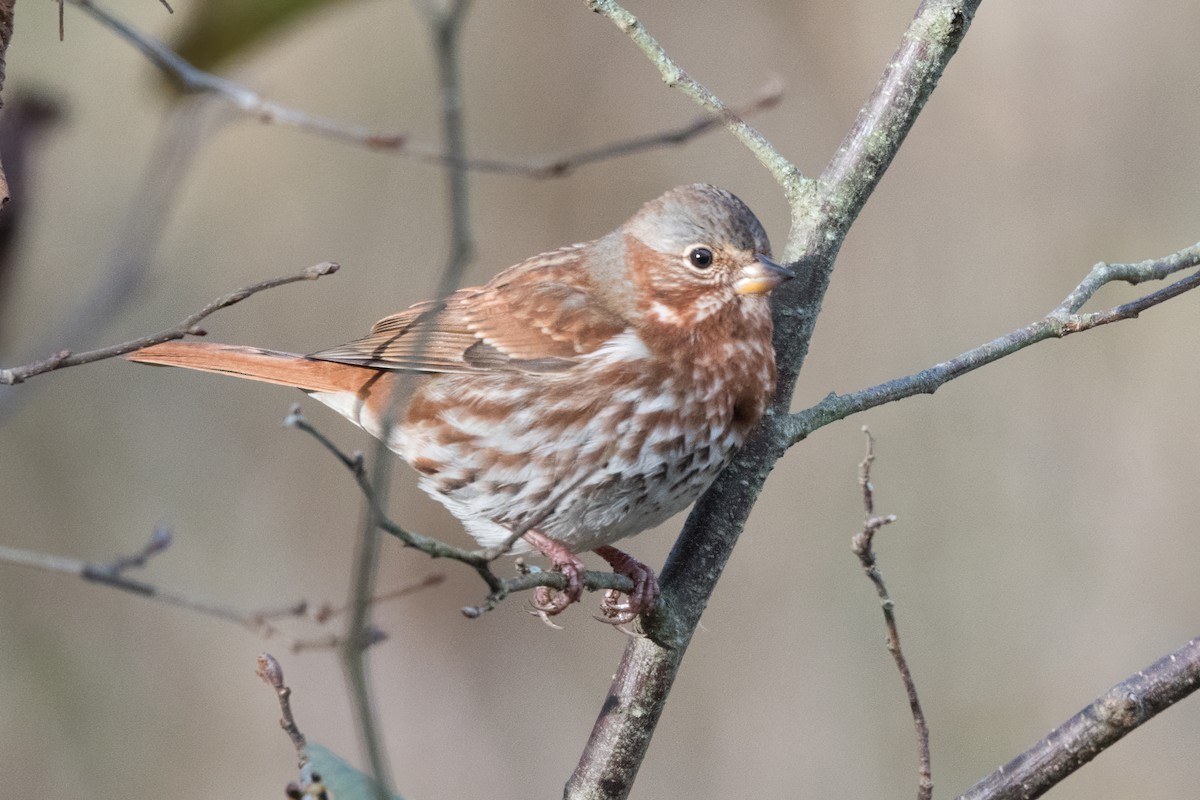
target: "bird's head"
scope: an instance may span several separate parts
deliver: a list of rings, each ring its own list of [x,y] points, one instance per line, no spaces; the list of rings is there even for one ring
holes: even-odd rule
[[[693,184],[671,190],[646,204],[622,228],[630,281],[636,286],[639,315],[646,324],[690,329],[707,321],[749,313],[760,314],[767,308],[767,293],[795,274],[770,259],[770,244],[764,228],[749,208],[732,193],[709,184]]]

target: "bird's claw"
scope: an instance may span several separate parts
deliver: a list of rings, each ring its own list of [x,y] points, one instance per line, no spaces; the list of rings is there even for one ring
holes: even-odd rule
[[[595,616],[596,619],[619,628],[624,625],[632,622],[638,617],[638,613],[633,610],[631,600],[616,589],[608,589],[604,594],[601,600],[600,608],[603,616]]]
[[[601,610],[604,615],[605,621],[617,626],[628,624],[640,616],[654,610],[661,592],[657,578],[651,569],[626,553],[610,546],[604,546],[594,551],[607,561],[616,573],[628,577],[633,583],[633,590],[627,594],[611,589],[606,591],[601,603]],[[627,599],[622,600],[623,594]]]
[[[581,598],[583,587],[583,564],[576,559],[559,561],[554,564],[555,569],[563,574],[567,580],[566,590],[556,591],[550,587],[540,586],[534,590],[534,597],[531,604],[535,614],[547,622],[549,617],[559,614]]]

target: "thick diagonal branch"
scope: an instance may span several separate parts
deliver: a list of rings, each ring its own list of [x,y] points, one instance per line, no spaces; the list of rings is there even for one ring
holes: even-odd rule
[[[1040,796],[1123,737],[1167,708],[1200,688],[1200,638],[1194,638],[1182,647],[1113,687],[1024,753],[1003,766],[960,796],[959,800],[1031,800]]]
[[[777,297],[776,349],[780,375],[778,395],[772,410],[738,455],[695,506],[662,572],[659,611],[645,622],[647,637],[630,640],[581,760],[566,787],[566,798],[626,798],[641,764],[690,639],[769,472],[787,447],[774,430],[775,417],[787,409],[838,250],[849,226],[878,183],[962,39],[979,2],[925,1],[921,5],[875,90],[816,187],[788,165],[763,160],[789,196],[793,226],[782,257],[793,262],[805,254],[803,275]],[[664,76],[685,74],[648,36],[639,22],[613,2],[592,0],[588,5],[614,19],[644,50]],[[696,92],[702,106],[707,92]]]

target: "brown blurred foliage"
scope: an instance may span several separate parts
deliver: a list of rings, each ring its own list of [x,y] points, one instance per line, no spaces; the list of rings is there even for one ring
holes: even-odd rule
[[[1198,633],[1193,463],[1197,449],[1197,298],[1188,295],[1132,321],[1022,352],[939,391],[829,427],[794,449],[775,471],[693,645],[633,796],[643,798],[755,796],[905,796],[916,777],[908,706],[883,643],[876,600],[848,547],[862,515],[855,477],[864,421],[877,436],[876,505],[900,518],[876,543],[933,734],[934,779],[941,794],[961,791],[1120,679]],[[924,368],[1046,313],[1096,261],[1160,256],[1199,239],[1200,75],[1192,61],[1200,8],[1193,2],[1060,4],[1017,0],[984,6],[941,85],[842,250],[795,406]],[[157,522],[170,523],[178,540],[147,578],[245,607],[343,598],[361,501],[348,475],[309,438],[279,425],[297,394],[213,377],[106,362],[39,377],[0,434],[2,541],[16,546],[100,561],[138,548]],[[230,626],[69,579],[0,566],[0,759],[13,797],[276,797],[293,774],[291,745],[276,727],[277,709],[253,673],[262,640]],[[134,303],[79,347],[122,340],[165,326],[231,288],[332,258],[344,266],[339,276],[263,294],[208,321],[212,339],[311,352],[361,334],[375,319],[432,294],[447,245],[439,169],[245,121],[226,127],[199,155]],[[376,614],[389,636],[370,659],[398,788],[408,797],[557,797],[602,702],[624,638],[576,611],[553,633],[512,602],[478,621],[457,613],[484,591],[473,575],[438,564],[451,580]],[[135,195],[167,105],[151,67],[131,48],[81,15],[68,15],[67,40],[59,45],[53,9],[28,9],[9,52],[6,91],[48,86],[69,106],[69,127],[47,142],[2,321],[10,352],[48,340],[94,286]],[[620,33],[576,3],[479,2],[466,25],[465,99],[471,151],[477,155],[533,157],[672,126],[695,116]],[[773,72],[787,81],[786,101],[757,125],[810,175],[819,172],[889,57],[915,2],[698,3],[633,8],[694,75],[731,101],[750,94]],[[782,242],[786,210],[769,178],[731,138],[718,133],[684,146],[582,169],[560,181],[472,176],[477,281],[530,254],[604,233],[666,187],[703,179],[737,191]],[[438,128],[431,50],[420,13],[406,3],[358,2],[315,13],[239,68],[236,77],[287,104],[434,141]],[[1181,797],[1200,784],[1194,751],[1200,708],[1194,699],[1156,720],[1056,790],[1055,798]],[[355,736],[335,656],[281,653],[298,721],[308,736],[355,760]],[[456,523],[420,495],[408,470],[397,472],[392,513],[415,529],[466,544]],[[380,587],[411,583],[436,566],[387,545]],[[135,24],[168,39],[181,23],[152,2],[119,8]],[[307,414],[346,448],[364,447],[362,435],[317,407]],[[630,543],[640,559],[661,564],[676,524]]]

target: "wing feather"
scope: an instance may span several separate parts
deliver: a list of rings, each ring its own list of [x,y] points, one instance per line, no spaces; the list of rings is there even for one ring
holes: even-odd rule
[[[424,302],[378,321],[368,335],[336,348],[311,354],[313,358],[392,370],[440,373],[466,373],[494,371],[548,372],[569,369],[583,356],[626,329],[629,324],[618,314],[605,307],[580,260],[579,245],[535,257],[502,272],[486,286],[459,290],[440,303]]]

